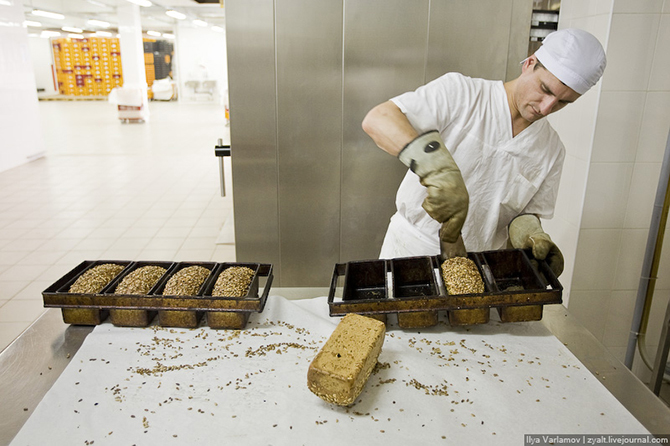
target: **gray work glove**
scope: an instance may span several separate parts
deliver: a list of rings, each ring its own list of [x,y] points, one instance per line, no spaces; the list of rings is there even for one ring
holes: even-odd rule
[[[404,147],[398,156],[401,161],[420,177],[421,184],[427,188],[428,195],[422,205],[425,211],[434,219],[443,224],[440,233],[441,240],[452,244],[457,240],[467,215],[469,200],[469,196],[460,171],[450,153],[444,145],[438,132],[433,130],[419,136]]]
[[[548,265],[557,277],[562,273],[564,266],[564,259],[562,253],[547,233],[543,231],[538,217],[532,214],[525,214],[517,217],[511,222],[508,229],[509,233],[509,242],[513,248],[522,249],[532,249],[532,253],[533,257],[539,260],[545,259]]]

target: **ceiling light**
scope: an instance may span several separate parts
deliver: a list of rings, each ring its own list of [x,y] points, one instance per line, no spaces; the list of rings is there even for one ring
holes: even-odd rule
[[[174,34],[168,33],[164,33],[163,32],[162,37],[170,39],[174,39],[175,38]]]
[[[83,39],[84,37],[83,35],[79,34],[74,34],[70,33],[72,34],[68,34],[68,37],[74,39]]]
[[[87,2],[96,6],[103,7],[108,7],[110,6],[103,3],[93,0],[86,0]]]
[[[91,19],[87,21],[88,26],[89,25],[96,26],[100,27],[107,28],[111,25],[110,24],[109,22],[92,19]]]
[[[24,26],[36,27],[40,27],[43,25],[39,22],[26,20],[26,21],[23,22]]]
[[[64,31],[72,33],[82,33],[83,31],[82,29],[74,27],[70,27],[67,26],[60,28]]]
[[[192,21],[193,24],[200,27],[206,27],[208,26],[207,22],[206,22],[202,20],[196,19]]]
[[[224,29],[222,27],[216,26],[212,26],[211,29],[212,31],[217,32],[224,32]]]
[[[127,0],[128,2],[144,7],[148,7],[152,5],[152,2],[148,0]]]
[[[111,32],[103,31],[96,31],[95,34],[96,36],[103,37],[111,37],[112,35],[112,33]]]
[[[168,10],[164,13],[167,15],[173,18],[180,20],[182,20],[186,18],[186,15],[177,11],[172,10]]]
[[[32,11],[32,15],[33,15],[50,18],[55,19],[62,20],[66,17],[63,14],[51,12],[40,10],[35,9]]]
[[[149,30],[151,31],[147,31],[147,34],[151,36],[158,37],[162,36],[160,32]]]
[[[44,38],[55,37],[59,36],[62,34],[59,32],[45,30],[41,32],[40,37]]]
[[[3,6],[12,6],[12,3],[8,0],[0,0],[0,5]]]

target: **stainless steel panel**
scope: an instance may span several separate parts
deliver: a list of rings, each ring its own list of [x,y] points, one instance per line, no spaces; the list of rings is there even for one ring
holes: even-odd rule
[[[426,81],[432,80],[447,72],[459,72],[472,77],[504,80],[506,76],[508,50],[510,39],[510,26],[514,0],[432,0],[430,14],[430,30],[426,76]],[[527,35],[525,39],[527,45]]]
[[[398,161],[376,148],[359,126],[369,108],[405,91],[409,91],[448,71],[460,71],[473,76],[504,79],[518,59],[508,69],[507,56],[527,47],[527,32],[517,31],[518,15],[531,0],[305,0],[229,0],[226,4],[236,236],[237,261],[273,263],[278,286],[327,286],[334,263],[377,257],[394,204],[395,191],[406,169]]]
[[[282,265],[292,265],[281,272],[281,284],[316,286],[326,284],[330,278],[332,265],[339,260],[340,212],[340,170],[342,122],[342,0],[278,0],[276,12],[277,95],[278,187],[280,200],[279,205],[280,248]]]
[[[508,51],[508,57],[506,75],[506,80],[511,80],[517,77],[521,74],[521,63],[528,55],[528,44],[533,6],[533,0],[514,0],[513,3],[511,22],[509,26],[510,30],[510,43]]]
[[[341,223],[340,262],[361,259],[377,258],[390,217],[395,211],[395,192],[407,169],[398,160],[379,149],[362,130],[361,123],[367,112],[376,105],[406,91],[413,90],[423,83],[425,55],[428,31],[428,0],[345,0],[344,5],[344,30],[343,129],[341,203],[342,214]]]
[[[274,27],[274,2],[270,0],[231,0],[226,2],[227,35],[228,49],[230,118],[237,260],[270,263],[274,265],[277,276],[281,275],[281,264],[279,252],[279,223],[278,218],[276,120]]]

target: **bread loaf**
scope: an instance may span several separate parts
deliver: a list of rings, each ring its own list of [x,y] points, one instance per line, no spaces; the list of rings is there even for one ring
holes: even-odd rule
[[[308,372],[308,386],[311,391],[325,401],[342,406],[352,405],[361,392],[377,362],[384,341],[385,331],[385,324],[378,320],[355,314],[346,314],[310,365]]]

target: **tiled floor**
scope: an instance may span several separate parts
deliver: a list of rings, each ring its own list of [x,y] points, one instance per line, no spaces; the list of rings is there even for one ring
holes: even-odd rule
[[[229,139],[222,106],[207,104],[181,104],[174,102],[153,102],[149,104],[150,120],[143,124],[121,124],[114,106],[102,101],[78,102],[44,101],[39,103],[46,148],[46,157],[0,173],[0,351],[4,348],[43,313],[41,291],[83,260],[152,260],[235,261],[235,249],[233,244],[215,244],[226,219],[231,218],[232,207],[230,167],[227,163],[227,197],[220,197],[218,162],[212,151],[218,138]]]

